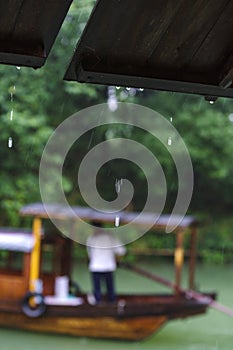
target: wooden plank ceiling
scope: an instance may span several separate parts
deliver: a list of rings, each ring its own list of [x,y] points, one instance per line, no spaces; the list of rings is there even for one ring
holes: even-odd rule
[[[75,80],[83,82],[147,88],[215,96],[233,97],[233,1],[229,0],[129,0],[98,0],[79,41],[71,62],[65,75],[65,80]]]
[[[41,67],[45,62],[72,1],[73,0],[0,0],[0,63],[21,66],[28,66],[36,68]]]

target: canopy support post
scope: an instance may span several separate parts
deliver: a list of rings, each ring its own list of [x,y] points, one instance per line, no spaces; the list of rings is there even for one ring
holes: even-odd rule
[[[189,264],[189,289],[195,289],[195,276],[196,258],[196,247],[197,233],[197,229],[196,227],[192,227],[191,230],[190,245]]]
[[[175,272],[175,284],[176,286],[175,291],[176,293],[180,293],[181,283],[181,277],[183,264],[184,258],[183,239],[183,231],[178,231],[176,235],[176,248],[174,254]]]
[[[31,255],[30,269],[29,284],[29,288],[30,292],[35,292],[37,287],[36,284],[39,278],[40,272],[40,260],[41,240],[41,228],[42,226],[41,219],[37,217],[35,217],[33,221],[33,234],[34,240],[35,240],[33,249]]]

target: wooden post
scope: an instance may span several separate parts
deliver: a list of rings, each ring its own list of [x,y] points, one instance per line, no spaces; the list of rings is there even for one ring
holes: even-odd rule
[[[190,245],[189,264],[189,288],[191,289],[195,289],[195,276],[196,258],[196,247],[197,231],[196,227],[192,227],[191,230]]]
[[[34,246],[31,255],[30,269],[29,286],[29,291],[34,292],[36,288],[36,282],[39,278],[40,272],[40,258],[41,238],[41,219],[37,217],[33,219],[33,228]]]
[[[181,288],[181,277],[183,264],[184,258],[183,239],[183,233],[182,231],[178,231],[176,235],[176,247],[174,256],[175,270],[175,277],[176,281],[175,284],[177,288],[176,289],[176,293],[179,293],[179,289]]]

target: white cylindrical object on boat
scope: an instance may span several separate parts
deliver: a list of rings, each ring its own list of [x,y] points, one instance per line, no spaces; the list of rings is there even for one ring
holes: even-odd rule
[[[69,280],[68,276],[57,276],[55,279],[55,296],[59,298],[67,298],[69,294]]]

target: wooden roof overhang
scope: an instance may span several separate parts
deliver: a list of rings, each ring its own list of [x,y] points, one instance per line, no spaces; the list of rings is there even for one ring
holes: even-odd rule
[[[8,1],[4,0],[0,0],[0,63],[21,66],[27,66],[37,68],[41,67],[45,62],[69,8],[73,0],[61,0],[57,1],[53,0],[12,0]]]
[[[79,41],[71,62],[65,75],[66,80],[76,80],[80,82],[104,84],[163,90],[204,95],[208,100],[218,96],[233,97],[233,0],[198,0],[192,1],[178,0],[98,0]]]
[[[109,223],[114,225],[116,215],[114,213],[102,212],[97,211],[91,208],[75,206],[71,207],[64,207],[63,205],[55,204],[46,204],[46,208],[42,203],[33,203],[25,206],[21,208],[20,213],[21,215],[26,216],[38,217],[44,219],[49,219],[51,218],[63,220],[76,220],[79,218],[85,221],[98,221],[104,223]],[[139,213],[133,212],[124,211],[119,214],[120,218],[120,224],[126,224],[132,222],[134,219],[134,224],[140,226],[147,225],[151,223],[153,224],[152,229],[157,230],[165,230],[169,225],[176,226],[176,230],[184,230],[187,228],[197,226],[198,222],[194,217],[190,216],[180,217],[182,216],[176,215],[170,217],[170,215],[160,215],[158,219],[154,225],[155,217],[159,216],[155,213],[146,213],[139,216]]]

